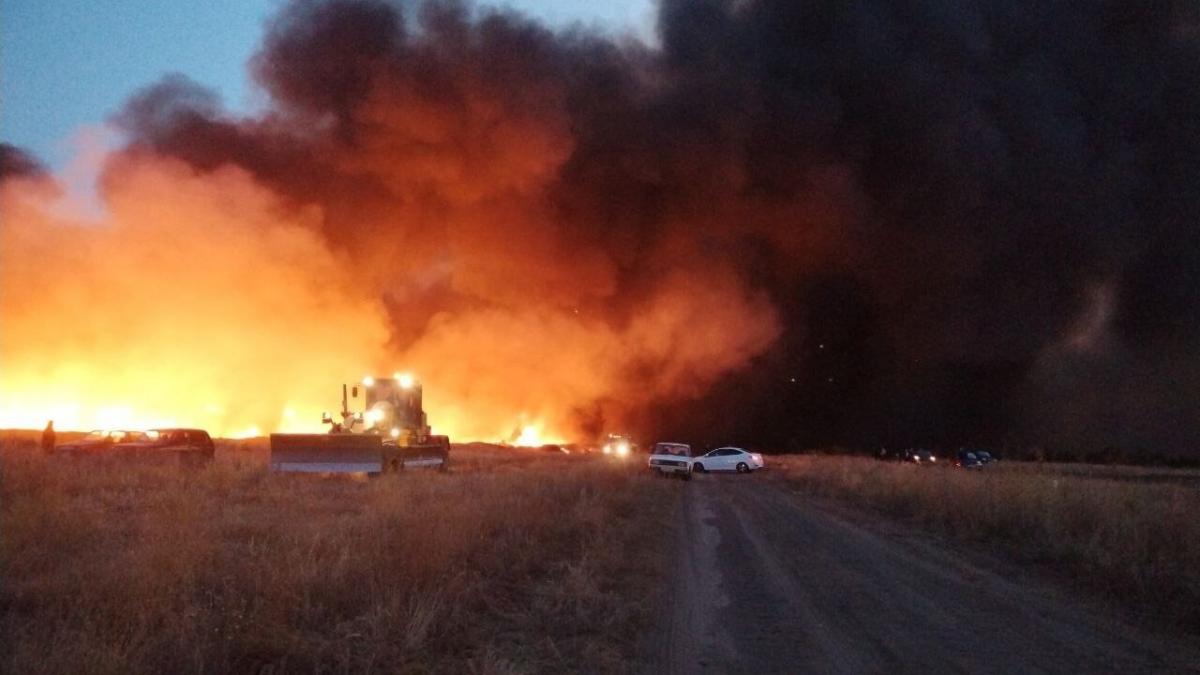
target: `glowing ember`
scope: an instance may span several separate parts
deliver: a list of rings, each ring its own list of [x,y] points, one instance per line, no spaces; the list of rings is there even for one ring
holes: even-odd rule
[[[257,426],[253,426],[243,430],[229,434],[229,438],[239,439],[261,437],[263,434]]]
[[[539,447],[549,444],[560,444],[566,442],[562,439],[552,434],[548,434],[544,428],[539,424],[525,424],[519,428],[519,434],[511,441],[511,445],[518,447]]]

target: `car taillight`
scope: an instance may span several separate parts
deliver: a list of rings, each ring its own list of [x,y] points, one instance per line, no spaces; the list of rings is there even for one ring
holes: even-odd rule
[[[752,453],[751,456],[756,463],[762,464],[763,462],[763,457],[761,454],[757,453]]]

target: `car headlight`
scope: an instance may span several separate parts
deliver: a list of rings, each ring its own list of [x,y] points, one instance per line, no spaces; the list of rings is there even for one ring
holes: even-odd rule
[[[630,448],[628,444],[623,443],[618,445],[616,449],[618,455],[622,456],[626,456],[630,453]]]

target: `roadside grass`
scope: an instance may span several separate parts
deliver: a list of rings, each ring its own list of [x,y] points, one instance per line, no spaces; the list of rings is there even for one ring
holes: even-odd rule
[[[415,471],[368,480],[267,474],[263,442],[218,443],[217,461],[197,473],[140,462],[73,461],[40,455],[32,441],[0,441],[0,671],[19,673],[404,672],[503,673],[585,671],[621,672],[632,669],[639,631],[648,624],[665,550],[662,536],[673,494],[632,468],[587,458],[479,448],[463,451],[450,472]]]
[[[1049,565],[1105,596],[1118,599],[1144,617],[1194,630],[1200,626],[1200,488],[1194,484],[1154,483],[1067,474],[1054,467],[1042,470],[1029,463],[1003,463],[978,471],[888,463],[859,457],[773,456],[770,464],[802,492],[841,500],[916,523],[925,528],[961,539],[998,544],[1024,561]]]

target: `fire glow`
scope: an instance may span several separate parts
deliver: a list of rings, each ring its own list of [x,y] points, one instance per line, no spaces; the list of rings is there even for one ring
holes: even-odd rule
[[[380,309],[370,302],[356,301],[340,281],[342,264],[323,247],[303,218],[278,217],[275,199],[235,169],[201,177],[177,162],[152,160],[113,166],[106,183],[109,213],[104,222],[87,222],[56,216],[57,186],[48,181],[12,180],[2,186],[0,209],[4,210],[1,337],[4,376],[0,382],[0,427],[38,428],[53,418],[60,429],[102,429],[198,426],[222,436],[256,435],[259,431],[319,429],[323,399],[331,397],[338,374],[357,371],[387,337]],[[353,355],[334,348],[343,328],[366,338]],[[337,314],[334,322],[313,319]]]
[[[173,160],[114,158],[103,185],[109,212],[101,223],[56,216],[60,188],[48,178],[8,180],[0,188],[0,207],[4,211],[2,290],[0,428],[38,428],[51,418],[61,430],[198,426],[218,436],[247,437],[277,431],[321,431],[320,414],[336,403],[338,383],[357,382],[364,363],[396,362],[384,349],[390,329],[380,302],[353,289],[354,266],[322,243],[308,212],[292,213],[246,174],[233,168],[202,175]],[[706,311],[684,285],[664,293],[624,331],[543,308],[446,315],[408,348],[402,359],[421,371],[434,430],[463,440],[512,438],[513,420],[540,420],[518,423],[514,444],[536,446],[579,435],[575,411],[621,386],[618,376],[633,359],[665,359],[676,344],[662,339]],[[690,372],[669,372],[638,398],[668,396]]]
[[[570,105],[571,69],[554,62],[566,52],[512,47],[533,34],[517,19],[496,17],[478,40],[453,41],[476,30],[468,14],[416,12],[412,21],[438,19],[422,30],[403,31],[399,8],[387,3],[288,4],[269,28],[252,68],[267,103],[261,117],[237,118],[222,111],[215,97],[182,77],[170,77],[136,94],[114,118],[128,145],[99,157],[98,199],[105,213],[96,221],[62,214],[63,181],[31,169],[0,178],[3,265],[0,271],[0,427],[40,428],[50,418],[62,429],[197,425],[221,437],[322,430],[321,413],[339,405],[339,385],[402,367],[421,377],[430,426],[453,439],[539,444],[595,437],[655,403],[694,399],[768,349],[781,333],[779,315],[769,296],[723,254],[742,231],[742,217],[655,210],[651,220],[630,211],[614,223],[592,199],[610,200],[604,179],[570,169],[573,161],[593,162]],[[332,88],[323,79],[330,73],[358,85]],[[709,240],[697,246],[692,233],[702,228]]]
[[[517,447],[535,448],[550,444],[561,444],[566,442],[552,434],[548,434],[539,424],[525,424],[520,428],[519,433],[514,440],[510,444]]]

